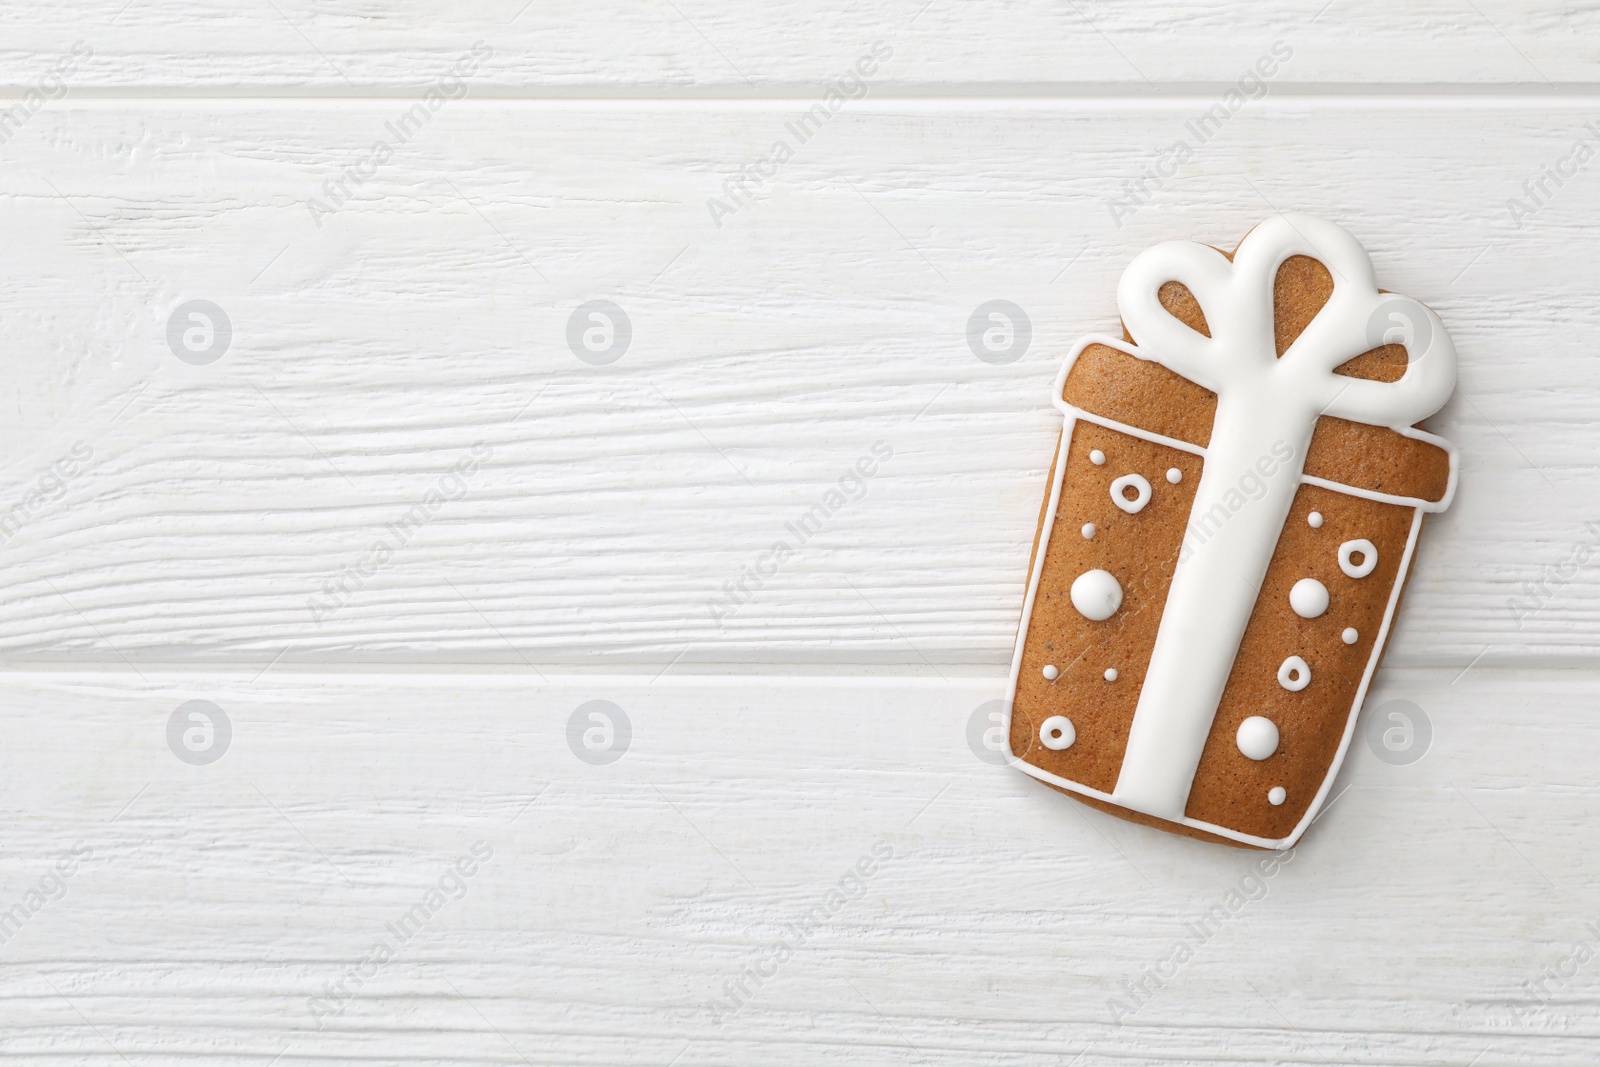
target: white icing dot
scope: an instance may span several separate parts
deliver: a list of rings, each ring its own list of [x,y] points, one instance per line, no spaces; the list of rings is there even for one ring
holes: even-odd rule
[[[1084,572],[1075,579],[1070,589],[1070,598],[1073,605],[1083,616],[1093,621],[1103,621],[1111,617],[1120,607],[1123,597],[1122,588],[1115,577],[1103,569],[1095,569]]]
[[[1378,562],[1378,551],[1369,539],[1353,539],[1340,545],[1338,556],[1340,568],[1349,577],[1357,579],[1363,578],[1371,574]],[[1352,558],[1357,555],[1361,557],[1359,563]]]
[[[1353,645],[1359,638],[1359,633],[1354,627],[1348,627],[1343,630],[1341,637],[1344,643],[1348,645]]]
[[[1275,724],[1269,719],[1259,716],[1247,717],[1240,725],[1236,735],[1236,743],[1241,753],[1250,759],[1258,761],[1265,760],[1274,754],[1279,745],[1279,731]]]
[[[1296,693],[1306,688],[1311,680],[1311,673],[1308,663],[1300,656],[1290,656],[1283,661],[1277,673],[1277,680],[1284,689]]]
[[[1135,514],[1142,510],[1151,499],[1152,489],[1147,479],[1137,474],[1128,474],[1115,479],[1110,485],[1110,494],[1113,501],[1124,513]],[[1135,498],[1131,501],[1124,496],[1124,489],[1133,488],[1136,492]]]
[[[1276,806],[1280,806],[1286,801],[1286,790],[1280,786],[1275,786],[1268,792],[1268,800],[1271,805]]]
[[[1111,682],[1116,681],[1119,675],[1117,669],[1113,668],[1108,668],[1104,673],[1104,677],[1106,681]]]
[[[1329,605],[1329,592],[1320,581],[1310,578],[1300,579],[1292,588],[1289,597],[1290,604],[1295,613],[1304,618],[1316,618],[1324,614]]]
[[[1166,474],[1167,481],[1172,484],[1178,484],[1182,478],[1182,471],[1177,468],[1169,468]]]
[[[1307,520],[1310,527],[1315,528],[1320,528],[1323,524],[1323,517],[1321,513],[1316,511],[1309,512]]]
[[[1059,676],[1059,670],[1054,664],[1048,664],[1043,667],[1042,672],[1043,677],[1048,681],[1055,681]]]
[[[1093,523],[1085,523],[1081,529],[1082,536],[1086,539],[1093,539],[1097,532],[1097,526]]]
[[[1095,465],[1103,465],[1106,461],[1106,457],[1102,450],[1095,449],[1090,452],[1089,457],[1091,462]]]
[[[1060,751],[1071,747],[1075,740],[1075,728],[1069,719],[1064,716],[1056,715],[1045,719],[1040,728],[1040,741],[1047,748],[1054,751]]]

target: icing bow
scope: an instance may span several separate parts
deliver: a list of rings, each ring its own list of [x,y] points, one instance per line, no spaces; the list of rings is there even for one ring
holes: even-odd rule
[[[1300,213],[1268,218],[1245,237],[1231,261],[1219,250],[1194,242],[1167,242],[1136,256],[1121,278],[1117,296],[1120,314],[1143,359],[1152,359],[1220,395],[1268,384],[1281,401],[1322,414],[1399,429],[1422,420],[1442,407],[1455,386],[1457,354],[1435,312],[1413,299],[1377,290],[1369,255],[1349,232],[1329,221]],[[1293,255],[1306,255],[1326,265],[1334,280],[1333,295],[1280,358],[1274,340],[1273,286],[1280,266]],[[1386,343],[1402,343],[1409,357],[1404,376],[1393,383],[1334,375],[1335,368],[1354,357]],[[1168,281],[1179,281],[1190,289],[1204,313],[1211,337],[1200,334],[1173,317],[1159,302],[1159,288]]]

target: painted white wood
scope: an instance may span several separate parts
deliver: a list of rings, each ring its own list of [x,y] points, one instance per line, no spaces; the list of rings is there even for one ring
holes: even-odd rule
[[[330,215],[308,208],[403,115],[406,101],[92,103],[42,111],[2,148],[0,331],[8,378],[0,441],[0,500],[30,515],[0,551],[0,646],[9,661],[351,661],[1000,664],[1010,649],[1055,426],[1048,387],[1062,354],[1082,333],[1114,326],[1114,283],[1131,255],[1156,240],[1182,235],[1229,244],[1274,207],[1337,217],[1372,248],[1382,284],[1433,304],[1462,352],[1461,392],[1431,425],[1461,447],[1461,493],[1450,512],[1428,526],[1390,658],[1395,663],[1592,662],[1600,647],[1594,566],[1561,567],[1588,533],[1600,434],[1592,288],[1594,171],[1583,168],[1518,228],[1506,203],[1588,134],[1589,105],[1526,101],[1319,102],[1272,98],[1247,106],[1119,228],[1109,207],[1198,112],[1187,102],[850,103],[725,218],[707,209],[740,166],[767,158],[800,104],[450,102]],[[724,593],[873,450],[893,449],[872,479],[736,611]],[[232,349],[210,367],[176,360],[164,335],[173,309],[195,297],[216,301],[233,321]],[[1026,308],[1035,332],[1020,362],[992,367],[968,348],[965,322],[979,303],[1000,296]],[[611,367],[581,363],[565,340],[576,307],[596,297],[619,302],[633,322],[632,347]],[[374,575],[341,579],[480,442],[493,454]],[[94,454],[55,501],[26,501],[77,441]],[[312,602],[330,579],[354,590],[339,609],[315,618]]]
[[[1260,883],[1244,880],[1259,856],[1162,835],[1085,810],[1013,770],[979,762],[965,736],[973,712],[1003,691],[1003,676],[617,678],[498,673],[148,673],[9,673],[0,685],[1,915],[75,846],[88,850],[57,898],[16,924],[0,948],[0,1035],[9,1063],[276,1063],[937,1064],[1313,1063],[1590,1064],[1600,1035],[1592,1010],[1597,963],[1562,965],[1576,941],[1593,945],[1596,826],[1594,672],[1385,671],[1369,708],[1408,698],[1432,720],[1432,748],[1412,766],[1385,765],[1359,740],[1333,805],[1289,863]],[[721,1027],[707,1006],[881,840],[894,852]],[[378,942],[479,839],[494,855],[385,965],[353,981]],[[169,713],[189,699],[214,700],[232,720],[232,745],[209,767],[180,763],[164,738]],[[613,700],[632,721],[631,747],[609,767],[580,763],[565,741],[568,716],[590,699]],[[1118,1028],[1110,1002],[1188,937],[1194,953]],[[1186,930],[1240,885],[1252,897],[1202,942]],[[343,979],[353,996],[318,1029],[312,999]],[[1569,973],[1537,990],[1546,967]]]
[[[698,0],[612,0],[580,5],[483,0],[432,6],[274,0],[257,6],[139,0],[86,0],[68,5],[9,4],[1,53],[4,85],[30,88],[55,57],[83,40],[94,55],[69,81],[80,88],[217,92],[302,91],[340,94],[358,90],[411,88],[431,81],[479,40],[496,51],[481,83],[485,92],[744,91],[815,86],[842,75],[877,40],[895,50],[883,83],[938,92],[952,87],[1075,86],[1087,89],[1237,81],[1276,40],[1290,45],[1295,57],[1283,76],[1288,82],[1408,85],[1594,83],[1597,69],[1592,43],[1600,24],[1595,3],[1566,0],[1416,0],[1401,7],[1353,0],[1277,0],[1267,3],[1025,2],[982,5],[923,0],[861,5],[840,0],[784,5],[717,5]]]

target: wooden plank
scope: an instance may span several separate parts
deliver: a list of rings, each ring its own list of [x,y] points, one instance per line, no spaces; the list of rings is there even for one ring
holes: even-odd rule
[[[79,41],[92,52],[65,79],[80,91],[312,92],[322,94],[419,89],[446,74],[479,41],[493,50],[492,59],[470,79],[474,92],[643,92],[812,90],[845,76],[880,41],[894,56],[872,79],[881,87],[940,92],[956,87],[1085,90],[1239,82],[1277,44],[1290,59],[1271,79],[1282,84],[1426,85],[1445,83],[1547,87],[1552,83],[1595,83],[1597,68],[1591,42],[1600,23],[1594,3],[1420,0],[1397,12],[1393,7],[1308,0],[1266,3],[1060,4],[1031,0],[995,9],[920,1],[866,6],[831,0],[789,12],[688,2],[642,4],[619,0],[575,7],[510,0],[466,0],[444,12],[293,0],[221,10],[190,0],[172,4],[89,0],[69,6],[17,5],[7,11],[7,36],[0,53],[8,89],[36,88]]]
[[[1171,104],[928,106],[868,101],[833,118],[728,216],[707,209],[740,166],[765,159],[798,115],[788,104],[620,107],[465,101],[447,106],[337,206],[326,190],[404,115],[400,103],[95,105],[42,112],[8,146],[0,181],[0,331],[10,358],[0,443],[0,512],[22,507],[0,574],[0,652],[17,660],[415,660],[489,662],[1001,663],[1010,650],[1056,419],[1047,402],[1058,358],[1085,331],[1115,327],[1113,286],[1132,254],[1179,234],[1229,244],[1275,206],[1338,217],[1372,248],[1383,284],[1435,305],[1462,351],[1461,391],[1432,427],[1460,445],[1464,473],[1456,506],[1427,529],[1391,663],[1588,662],[1600,651],[1600,576],[1579,564],[1600,443],[1592,287],[1594,174],[1581,170],[1518,228],[1506,202],[1582,136],[1586,110],[1565,106],[1333,105],[1272,99],[1241,113],[1119,228],[1107,206],[1192,116]],[[965,328],[977,305],[998,297],[1027,309],[1034,336],[1022,359],[999,367],[975,358]],[[593,299],[616,301],[632,321],[631,347],[609,367],[582,362],[568,346],[569,322]],[[168,321],[194,298],[222,306],[234,332],[221,361],[192,367],[169,349]],[[827,518],[769,578],[753,584],[747,572],[819,509]]]
[[[1368,707],[1412,700],[1431,722],[1431,747],[1411,765],[1386,764],[1359,738],[1334,803],[1294,856],[1262,877],[1256,855],[1159,834],[1091,812],[969,749],[969,728],[1004,687],[1000,674],[884,677],[662,677],[309,673],[8,673],[0,683],[0,802],[8,834],[0,859],[0,913],[25,905],[0,944],[0,1036],[10,1063],[278,1062],[283,1063],[886,1063],[1471,1063],[1589,1064],[1596,1040],[1592,964],[1569,966],[1574,944],[1596,942],[1586,889],[1596,878],[1595,673],[1479,668],[1468,671],[1389,670]],[[566,739],[574,711],[594,699],[613,701],[632,722],[627,751],[606,766],[580,761]],[[197,698],[223,708],[232,737],[220,760],[197,766],[168,748],[170,714]],[[805,940],[732,1010],[728,989],[798,922]],[[493,854],[456,879],[447,876],[479,841]],[[1149,991],[1123,1014],[1127,980]]]

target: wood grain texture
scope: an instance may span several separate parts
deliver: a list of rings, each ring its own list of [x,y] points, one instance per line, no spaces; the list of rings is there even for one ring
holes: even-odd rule
[[[451,102],[330,215],[307,208],[402,115],[402,102],[101,104],[42,111],[2,149],[0,339],[10,357],[0,436],[0,497],[28,517],[0,548],[0,648],[10,660],[499,661],[1001,663],[1010,650],[1057,417],[1047,401],[1058,359],[1084,331],[1115,328],[1115,279],[1138,249],[1176,235],[1229,244],[1274,207],[1337,217],[1372,248],[1381,283],[1435,306],[1462,352],[1461,390],[1431,426],[1459,444],[1464,472],[1456,505],[1428,529],[1390,658],[1397,663],[1591,662],[1600,650],[1599,576],[1587,560],[1600,429],[1592,281],[1594,174],[1581,170],[1518,228],[1506,202],[1582,136],[1587,108],[1545,103],[1344,105],[1271,99],[1243,110],[1119,229],[1107,206],[1192,116],[1179,104],[849,104],[717,226],[706,204],[745,163],[764,159],[798,113],[791,103],[644,106]],[[233,321],[232,347],[219,363],[190,367],[167,349],[167,319],[191,298],[215,300]],[[595,297],[618,301],[633,322],[632,347],[611,367],[579,362],[565,340],[574,309]],[[1023,359],[994,367],[968,349],[966,321],[980,303],[1000,296],[1026,308],[1034,333]],[[726,591],[820,506],[828,515],[804,545],[736,605]],[[378,567],[372,550],[439,488],[451,495]],[[61,490],[49,472],[80,440],[93,453]],[[490,452],[459,493],[449,474],[479,444]],[[857,487],[852,473],[878,441],[894,453]],[[338,610],[315,612],[333,581]]]
[[[0,945],[0,1037],[9,1063],[431,1063],[1079,1065],[1160,1064],[1591,1064],[1596,1041],[1593,961],[1559,981],[1535,984],[1591,932],[1600,810],[1591,773],[1599,743],[1592,672],[1517,672],[1479,667],[1468,671],[1388,670],[1368,708],[1410,699],[1432,720],[1432,748],[1411,766],[1382,764],[1359,737],[1334,803],[1289,863],[1268,878],[1248,879],[1257,857],[1145,830],[1089,811],[968,749],[968,724],[1005,688],[1002,676],[863,678],[537,678],[530,673],[340,674],[8,674],[0,688],[0,800],[8,836],[0,857],[0,914],[24,899],[77,846],[78,866]],[[881,842],[893,850],[719,1026],[710,1005]],[[167,716],[189,699],[214,700],[232,721],[232,746],[210,766],[182,764],[166,746]],[[579,762],[565,740],[572,711],[594,698],[613,700],[632,719],[631,747],[608,767]],[[479,840],[494,852],[402,945],[390,931]],[[1188,940],[1194,953],[1117,1026],[1112,1003]],[[1189,930],[1233,891],[1244,901],[1202,941]],[[351,996],[319,1021],[312,1000],[344,980]],[[397,941],[393,961],[368,967],[375,943]]]
[[[1290,44],[1295,58],[1281,78],[1294,83],[1531,85],[1595,82],[1597,68],[1591,43],[1600,24],[1600,7],[1585,3],[1421,0],[1398,10],[1393,6],[1322,0],[1208,4],[1195,0],[1154,5],[1099,0],[1065,5],[1035,0],[992,6],[906,0],[874,6],[829,0],[813,4],[746,6],[674,0],[612,0],[577,6],[509,0],[472,0],[443,7],[385,5],[364,0],[284,0],[245,6],[88,0],[64,8],[16,1],[3,6],[7,37],[0,49],[6,85],[23,89],[76,41],[88,42],[95,55],[70,81],[79,88],[143,91],[308,91],[333,94],[413,88],[433,80],[476,41],[487,41],[497,53],[480,86],[485,91],[651,92],[681,90],[745,91],[814,86],[843,74],[876,39],[890,44],[897,57],[882,81],[937,93],[969,87],[1070,86],[1087,91],[1191,83],[1234,83],[1276,40]]]

